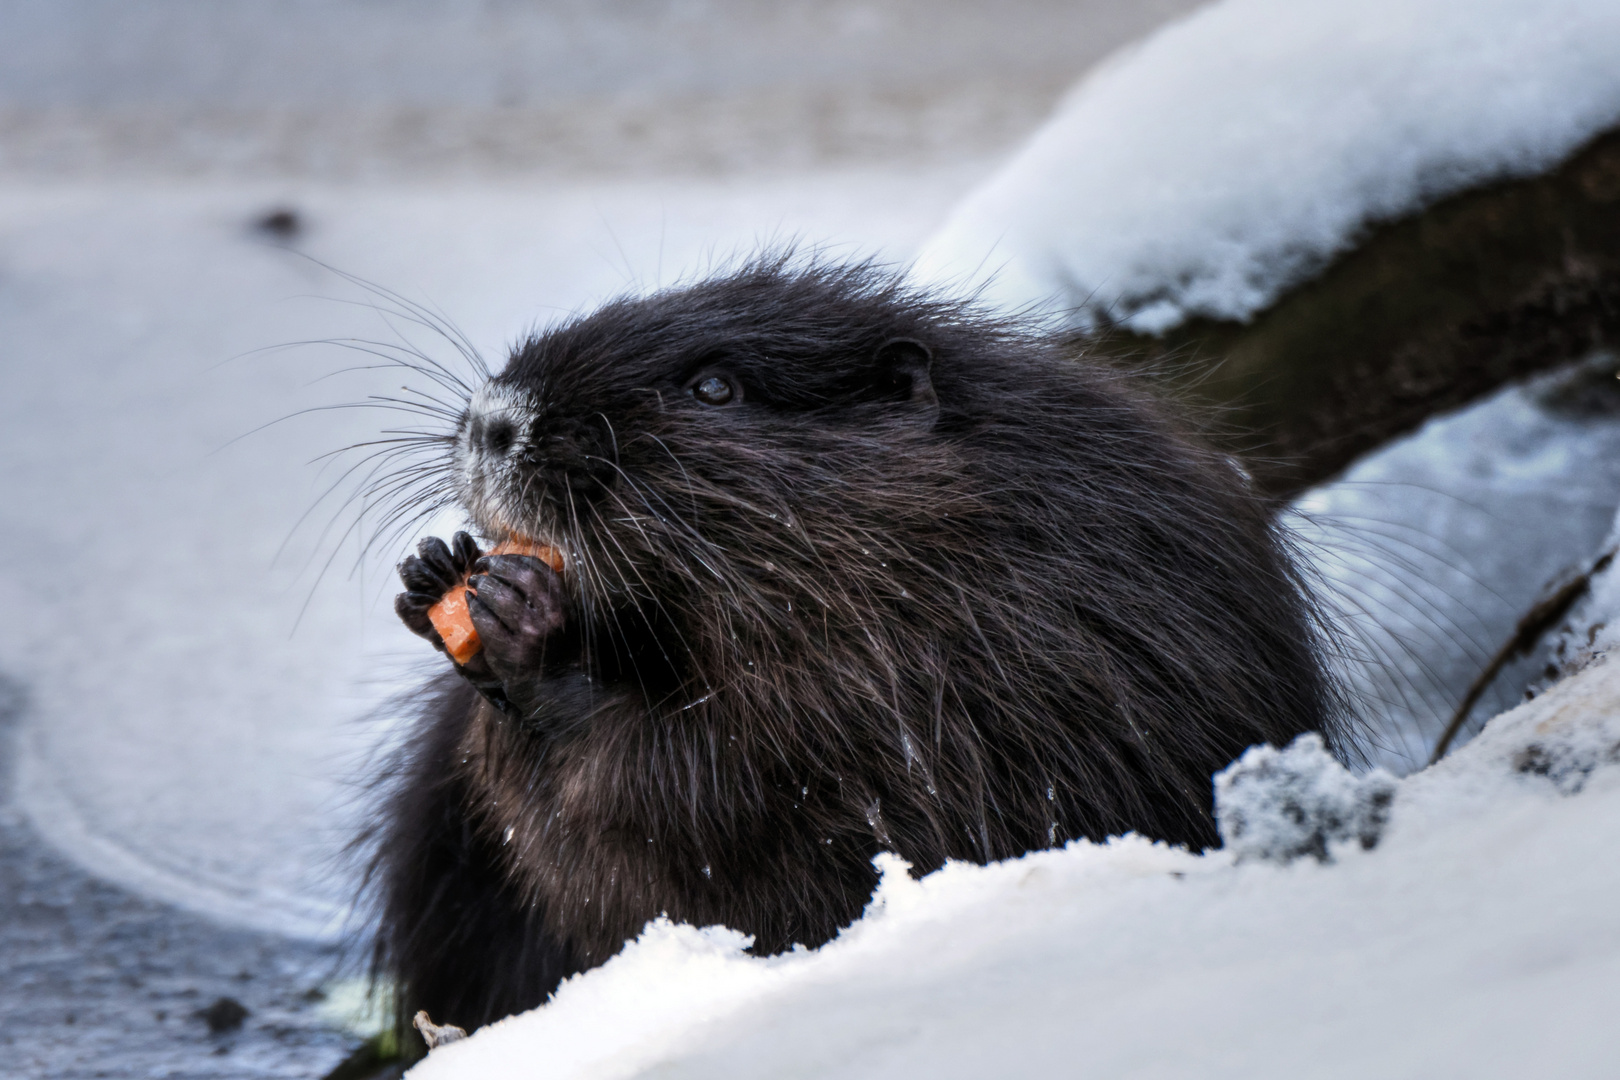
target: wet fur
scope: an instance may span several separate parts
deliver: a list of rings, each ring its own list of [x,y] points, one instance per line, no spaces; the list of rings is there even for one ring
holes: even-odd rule
[[[1319,662],[1314,617],[1269,513],[1226,459],[1202,446],[1128,376],[1071,355],[1056,338],[909,290],[881,270],[768,260],[694,286],[616,302],[524,341],[493,384],[512,444],[496,455],[460,420],[450,472],[459,498],[485,536],[525,535],[557,541],[575,557],[567,577],[571,629],[534,673],[526,717],[499,712],[451,674],[423,691],[419,724],[382,817],[374,873],[382,907],[376,961],[400,986],[402,1009],[471,1028],[540,1003],[563,976],[604,962],[656,915],[752,933],[759,953],[822,944],[859,915],[876,881],[871,856],[892,849],[924,873],[953,858],[983,863],[1066,842],[1133,831],[1198,849],[1216,843],[1209,776],[1251,746],[1318,729],[1343,746],[1340,715]],[[708,409],[685,390],[704,371],[721,371],[745,388],[741,405]]]

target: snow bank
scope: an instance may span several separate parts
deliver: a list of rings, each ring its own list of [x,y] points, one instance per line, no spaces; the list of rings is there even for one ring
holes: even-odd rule
[[[1244,320],[1349,244],[1363,227],[1485,180],[1541,172],[1620,116],[1620,5],[1604,0],[1222,0],[1163,29],[1088,76],[1026,148],[960,206],[924,249],[918,269],[937,280],[988,282],[986,298],[1011,307],[1048,302],[1071,309],[1082,324],[1104,314],[1142,332],[1159,333],[1193,314]]]
[[[1375,850],[1342,842],[1333,863],[1237,861],[1225,850],[1201,856],[1128,837],[1101,845],[1081,842],[987,867],[954,864],[915,882],[888,856],[880,889],[864,918],[823,949],[766,959],[748,958],[738,935],[656,923],[611,963],[566,983],[550,1004],[436,1051],[410,1074],[413,1080],[592,1077],[932,1077],[1039,1076],[1240,1078],[1410,1076],[1597,1078],[1615,1075],[1611,1006],[1620,992],[1620,922],[1612,902],[1620,887],[1620,663],[1602,661],[1490,724],[1480,737],[1435,767],[1396,783],[1389,822]],[[1285,782],[1272,791],[1285,802],[1298,790]]]

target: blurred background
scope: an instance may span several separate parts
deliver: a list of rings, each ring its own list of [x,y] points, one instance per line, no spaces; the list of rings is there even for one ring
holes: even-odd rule
[[[108,0],[10,0],[0,50],[0,166],[10,176],[405,181],[619,175],[714,175],[856,163],[914,166],[993,154],[1016,144],[1082,70],[1116,47],[1193,4],[1182,0],[1015,0],[994,4],[957,0],[691,0],[366,2],[362,0],[171,0],[135,5]]]

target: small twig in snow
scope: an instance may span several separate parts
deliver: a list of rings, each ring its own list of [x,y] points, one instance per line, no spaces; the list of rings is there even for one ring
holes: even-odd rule
[[[466,1030],[454,1025],[436,1025],[425,1010],[418,1010],[413,1019],[413,1025],[422,1035],[430,1052],[442,1045],[465,1039],[467,1035]]]
[[[1433,764],[1443,757],[1480,698],[1510,661],[1529,653],[1590,589],[1593,577],[1609,567],[1619,549],[1611,547],[1588,566],[1545,594],[1520,620],[1512,637],[1494,656],[1472,683],[1438,742],[1429,763]]]

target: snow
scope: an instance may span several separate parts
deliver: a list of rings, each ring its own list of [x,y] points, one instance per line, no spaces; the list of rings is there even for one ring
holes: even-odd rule
[[[1321,735],[1307,732],[1284,750],[1268,745],[1254,746],[1213,778],[1215,811],[1223,848],[1237,860],[1266,859],[1285,864],[1308,855],[1322,862],[1332,861],[1332,848],[1351,839],[1368,851],[1377,845],[1386,824],[1396,785],[1393,775],[1378,768],[1360,776],[1354,775],[1329,753]]]
[[[332,375],[358,359],[334,347],[270,348],[287,342],[348,336],[389,337],[372,296],[252,232],[248,224],[274,205],[294,205],[309,224],[305,252],[448,312],[485,354],[496,359],[523,329],[625,290],[670,281],[763,242],[808,235],[842,252],[908,254],[982,169],[959,165],[917,171],[849,170],[733,181],[486,184],[439,187],[0,185],[0,460],[6,463],[0,510],[0,584],[14,616],[0,622],[0,670],[28,689],[17,798],[47,839],[105,878],[234,922],[310,936],[334,934],[357,878],[341,854],[353,831],[367,754],[389,731],[379,707],[436,661],[392,616],[393,571],[408,538],[359,562],[356,542],[322,531],[338,503],[318,498],[339,473],[311,459],[371,437],[395,418],[374,412],[291,413],[399,388],[400,371]],[[444,342],[417,335],[438,356],[452,355]]]
[[[1620,928],[1608,903],[1620,881],[1610,855],[1620,835],[1620,670],[1600,664],[1492,725],[1440,765],[1397,782],[1381,771],[1355,778],[1305,739],[1287,750],[1254,749],[1217,779],[1226,851],[1197,856],[1131,837],[1036,854],[987,868],[956,865],[915,883],[892,860],[870,914],[823,950],[757,960],[733,931],[655,923],[617,959],[566,984],[552,1004],[476,1035],[462,1049],[437,1051],[412,1077],[869,1076],[1095,1075],[1100,1076],[1610,1076],[1601,1003],[1620,993]],[[1341,621],[1353,621],[1359,691],[1379,722],[1374,757],[1402,773],[1422,763],[1453,702],[1549,578],[1600,551],[1620,500],[1620,422],[1556,407],[1570,378],[1612,379],[1612,359],[1597,356],[1587,370],[1508,388],[1472,409],[1439,418],[1303,500],[1294,522]],[[1620,623],[1620,574],[1600,577],[1571,632]],[[1537,656],[1511,671],[1479,711],[1482,719],[1512,703],[1545,661]],[[1279,862],[1323,850],[1333,865]],[[1262,831],[1232,821],[1239,808]]]
[[[1092,71],[1025,148],[961,205],[924,249],[918,268],[936,280],[983,284],[986,298],[1012,308],[1052,304],[1084,325],[1104,316],[1146,333],[1159,333],[1192,315],[1245,320],[1355,241],[1365,227],[1488,179],[1539,173],[1620,117],[1620,7],[1611,0],[1224,0],[1189,14]]]
[[[939,82],[1071,78],[1089,62],[1196,0],[1151,0],[1125,5],[1108,0],[1005,0],[993,9],[972,0],[878,0],[859,3],[791,0],[770,5],[744,0],[624,5],[565,0],[542,4],[490,4],[482,0],[379,5],[369,0],[265,0],[252,4],[221,4],[214,0],[173,0],[136,7],[114,0],[11,0],[0,11],[0,107],[163,106],[185,109],[298,106],[327,111],[359,106],[421,113],[457,106],[465,123],[532,105],[575,105],[596,98],[690,101],[705,94],[776,96],[785,87],[805,87],[824,95],[873,86],[927,92]]]
[[[729,931],[655,923],[610,963],[566,982],[550,1003],[434,1052],[409,1074],[414,1080],[521,1077],[958,1077],[1063,1075],[1209,1078],[1431,1076],[1580,1078],[1615,1075],[1611,1006],[1620,990],[1620,927],[1612,900],[1620,886],[1620,663],[1603,661],[1492,722],[1478,738],[1434,767],[1397,782],[1383,839],[1370,851],[1352,840],[1334,846],[1334,862],[1237,860],[1228,850],[1199,855],[1127,837],[1100,844],[1083,842],[985,867],[955,863],[916,882],[893,856],[880,857],[883,883],[864,917],[824,948],[763,959],[742,952],[747,940]],[[1273,789],[1283,803],[1297,794],[1285,783]]]

